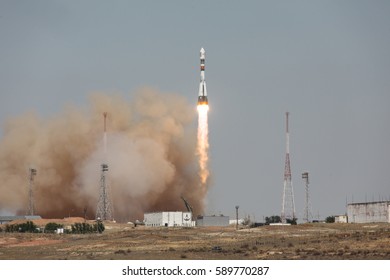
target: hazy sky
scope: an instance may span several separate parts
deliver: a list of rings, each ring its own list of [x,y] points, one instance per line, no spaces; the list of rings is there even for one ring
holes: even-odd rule
[[[208,213],[235,215],[235,205],[240,205],[240,213],[253,215],[260,221],[267,216],[281,213],[285,148],[284,122],[285,110],[290,112],[291,166],[297,213],[301,222],[304,208],[304,185],[300,175],[304,171],[309,171],[312,210],[315,217],[344,213],[346,200],[355,202],[390,197],[388,173],[390,169],[390,1],[117,1],[27,1],[0,0],[0,112],[1,130],[5,120],[32,110],[43,116],[55,115],[67,104],[86,106],[89,93],[96,91],[131,95],[141,87],[150,86],[164,92],[175,92],[188,98],[196,107],[199,79],[199,49],[204,46],[206,53],[206,76],[210,106],[209,118],[211,167],[213,185],[208,197]]]

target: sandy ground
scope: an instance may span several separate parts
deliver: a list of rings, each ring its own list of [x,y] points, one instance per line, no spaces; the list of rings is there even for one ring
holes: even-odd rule
[[[251,229],[243,228],[237,230],[233,227],[183,228],[146,228],[142,226],[135,227],[125,224],[105,223],[106,231],[102,234],[96,234],[76,235],[72,234],[18,233],[0,233],[0,259],[124,259],[278,259],[374,259],[390,260],[390,224],[306,224],[294,226],[265,226]],[[83,218],[73,218],[66,220],[40,220],[33,223],[42,226],[50,221],[67,225],[76,222],[82,222]]]

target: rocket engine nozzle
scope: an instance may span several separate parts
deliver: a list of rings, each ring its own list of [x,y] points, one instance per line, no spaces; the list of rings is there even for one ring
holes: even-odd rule
[[[208,105],[208,100],[207,96],[200,96],[198,97],[198,101],[197,105]]]

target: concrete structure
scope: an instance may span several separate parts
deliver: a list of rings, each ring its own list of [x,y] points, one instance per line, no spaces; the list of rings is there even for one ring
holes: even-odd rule
[[[0,224],[4,224],[8,223],[12,221],[19,220],[33,220],[42,219],[41,216],[0,216]]]
[[[215,215],[211,216],[200,216],[197,218],[196,225],[199,226],[229,226],[229,216],[225,216],[221,215],[218,216]]]
[[[356,203],[352,203],[347,205],[347,214],[349,223],[368,223],[385,222],[390,223],[390,214],[389,216],[390,208],[390,201],[382,201],[380,202]]]
[[[229,225],[236,225],[237,221],[236,219],[233,219],[229,220]],[[238,223],[239,225],[243,225],[244,221],[244,219],[238,219]]]
[[[335,216],[335,223],[346,223],[348,222],[348,218],[347,215],[337,215],[339,216]]]
[[[144,220],[145,226],[152,227],[191,227],[195,225],[192,221],[192,213],[190,212],[181,212],[177,211],[175,212],[163,212],[145,213],[144,216]]]

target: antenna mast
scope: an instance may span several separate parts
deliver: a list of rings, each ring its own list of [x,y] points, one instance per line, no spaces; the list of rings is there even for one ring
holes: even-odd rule
[[[37,170],[33,168],[29,168],[29,198],[28,213],[26,213],[30,216],[33,216],[34,214],[35,209],[34,202],[33,190],[34,182],[34,177],[36,176],[37,172]]]
[[[308,172],[304,172],[303,174],[302,172],[302,178],[305,182],[305,205],[304,214],[304,218],[303,218],[306,223],[309,223],[311,214],[310,213],[310,204],[309,187],[309,174]]]
[[[286,112],[286,156],[285,160],[284,181],[283,195],[282,208],[281,217],[282,223],[286,223],[288,220],[293,221],[296,219],[295,215],[295,211],[294,196],[292,182],[291,172],[290,159],[289,134],[289,112]]]
[[[108,184],[107,183],[106,173],[108,172],[108,164],[106,163],[107,159],[107,143],[106,124],[107,112],[103,112],[104,122],[104,137],[103,141],[104,147],[104,160],[105,162],[101,164],[101,168],[100,189],[100,194],[96,214],[96,219],[104,221],[107,220],[113,220],[113,211]]]

